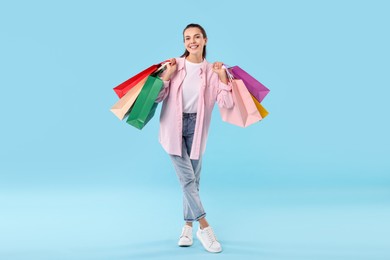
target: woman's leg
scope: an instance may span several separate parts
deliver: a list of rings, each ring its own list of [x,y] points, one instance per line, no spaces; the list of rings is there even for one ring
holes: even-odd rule
[[[196,114],[183,114],[182,149],[182,157],[173,155],[170,156],[174,165],[183,190],[183,198],[184,218],[186,222],[190,222],[195,221],[205,216],[205,214],[199,195],[199,185],[201,166],[201,159],[197,160],[191,160],[190,157],[196,120]]]
[[[203,229],[209,226],[209,225],[205,217],[202,218],[198,220],[198,221],[200,225],[201,229]],[[193,222],[186,222],[186,226],[187,225],[191,227],[193,227]]]
[[[205,217],[202,218],[198,220],[199,222],[200,228],[203,229],[208,227],[209,225]]]
[[[191,161],[187,153],[183,153],[182,157],[174,155],[170,155],[171,159],[173,163],[179,180],[183,191],[183,208],[184,220],[187,222],[192,222],[197,220],[205,216],[206,214],[204,211],[200,198],[199,193],[196,176],[192,167]]]

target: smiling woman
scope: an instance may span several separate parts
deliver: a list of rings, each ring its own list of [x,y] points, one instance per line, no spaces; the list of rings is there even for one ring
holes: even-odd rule
[[[202,26],[195,24],[190,24],[186,26],[186,27],[183,31],[184,43],[186,47],[186,49],[184,53],[181,57],[185,57],[189,56],[190,53],[194,53],[203,47],[202,58],[206,58],[206,50],[207,36],[206,32]]]
[[[162,107],[160,117],[160,142],[171,158],[183,191],[183,207],[185,224],[178,242],[178,246],[191,246],[193,242],[192,237],[192,221],[198,221],[200,226],[196,234],[205,249],[210,252],[221,252],[222,248],[213,231],[205,218],[206,214],[199,195],[199,185],[202,160],[202,155],[205,150],[212,111],[216,101],[220,107],[232,108],[233,104],[231,86],[227,85],[227,76],[221,62],[209,63],[205,60],[207,39],[205,30],[199,24],[190,24],[183,30],[183,36],[185,52],[179,59],[172,58],[162,77],[164,84],[156,102],[164,101]]]

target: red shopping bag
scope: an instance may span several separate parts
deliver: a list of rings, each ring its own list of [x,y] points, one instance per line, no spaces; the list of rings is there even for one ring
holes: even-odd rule
[[[153,65],[134,76],[125,81],[117,86],[118,87],[113,88],[119,98],[121,98],[132,88],[136,85],[143,79],[145,78],[154,72],[160,67],[161,63],[159,64],[157,64]]]

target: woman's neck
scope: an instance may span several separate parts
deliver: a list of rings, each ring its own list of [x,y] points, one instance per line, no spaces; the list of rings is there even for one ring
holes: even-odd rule
[[[193,55],[189,54],[186,58],[186,60],[188,60],[190,62],[195,63],[199,63],[203,62],[203,58],[200,54],[199,56],[197,55]]]

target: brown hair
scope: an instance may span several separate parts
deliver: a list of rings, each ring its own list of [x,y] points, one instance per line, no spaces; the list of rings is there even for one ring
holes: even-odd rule
[[[191,23],[186,26],[183,31],[183,42],[184,40],[184,32],[189,28],[198,28],[201,32],[202,33],[204,38],[207,38],[207,36],[206,32],[202,26],[198,24]],[[202,58],[204,59],[206,56],[206,45],[204,45],[203,49]],[[183,57],[187,57],[189,54],[188,50],[184,50],[186,51],[180,56]]]

